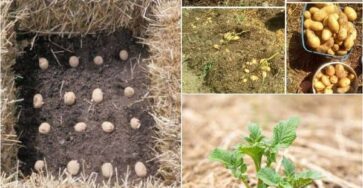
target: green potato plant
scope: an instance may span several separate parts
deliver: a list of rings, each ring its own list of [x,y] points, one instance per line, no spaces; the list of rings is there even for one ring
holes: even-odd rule
[[[258,181],[257,188],[277,187],[278,188],[301,188],[305,187],[313,182],[313,180],[323,178],[319,172],[308,170],[301,172],[296,172],[295,167],[292,161],[284,157],[282,161],[283,173],[280,173],[271,167],[276,161],[279,149],[288,148],[296,138],[296,130],[299,123],[299,119],[294,117],[284,121],[279,122],[274,128],[272,138],[267,138],[263,136],[260,127],[254,123],[250,124],[248,128],[250,133],[248,137],[245,137],[245,142],[236,146],[232,151],[225,150],[217,148],[212,151],[209,157],[209,160],[221,162],[228,169],[232,172],[233,176],[242,181],[246,188],[250,188],[249,179],[247,172],[247,165],[243,159],[247,156],[253,159],[257,175]]]

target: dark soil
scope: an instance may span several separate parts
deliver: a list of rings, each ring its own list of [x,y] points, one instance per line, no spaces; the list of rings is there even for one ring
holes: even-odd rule
[[[154,120],[148,113],[150,109],[150,101],[142,98],[148,93],[149,81],[145,63],[141,59],[147,57],[147,50],[136,43],[129,31],[120,31],[108,36],[103,34],[91,35],[81,38],[62,38],[58,36],[44,37],[38,37],[32,49],[29,45],[23,49],[24,53],[18,56],[14,69],[17,75],[18,97],[24,99],[19,108],[20,115],[17,125],[17,132],[24,147],[19,150],[18,157],[22,163],[20,169],[25,175],[29,175],[33,169],[35,161],[45,158],[48,170],[54,174],[58,174],[59,170],[63,171],[70,160],[78,160],[84,167],[83,171],[86,175],[94,172],[99,173],[98,181],[103,180],[100,170],[101,165],[105,162],[110,162],[117,170],[118,174],[123,176],[129,165],[132,181],[137,178],[134,171],[134,164],[138,161],[144,162],[148,169],[148,175],[154,175],[158,168],[158,164],[154,159],[153,152]],[[90,104],[93,89],[100,87],[104,94],[104,100],[99,104]],[[77,95],[76,103],[72,106],[64,105],[63,96],[66,91],[72,91]],[[37,93],[42,94],[45,103],[41,109],[34,109],[32,105],[33,97]],[[47,135],[38,134],[38,126],[43,122],[51,123],[51,132]],[[102,131],[101,125],[103,121],[111,121],[115,126],[115,130],[109,134]],[[71,55],[80,56],[80,65],[76,68],[71,68],[68,64],[68,60]],[[49,61],[49,68],[43,72],[38,66],[38,57],[46,57]],[[129,122],[132,117],[140,118],[142,125],[140,129],[134,130],[129,126]],[[80,121],[86,122],[87,130],[82,133],[75,132],[73,126]],[[121,49],[128,49],[130,59],[123,63],[117,55]],[[123,95],[123,89],[128,86],[135,88],[135,95],[129,99]],[[104,64],[100,66],[95,65],[92,61],[95,55],[101,55],[104,59]],[[29,35],[19,36],[17,40],[22,41],[31,39]]]
[[[276,6],[283,6],[284,4],[284,0],[183,0],[183,6],[259,6],[263,5]]]
[[[320,66],[327,62],[338,61],[333,59],[313,54],[305,51],[302,46],[301,37],[301,13],[303,10],[303,4],[288,4],[287,9],[288,13],[287,14],[288,19],[287,32],[287,38],[288,57],[287,61],[288,65],[287,70],[288,70],[287,89],[287,93],[312,93],[312,79],[314,74]],[[362,83],[362,41],[361,37],[357,37],[357,40],[355,41],[355,45],[348,59],[344,62],[352,67],[356,72],[359,78],[359,85],[363,84]],[[350,4],[349,6],[353,7],[358,14],[358,19],[354,22],[358,32],[358,36],[362,36],[362,24],[358,23],[361,19],[362,13],[362,6],[357,4]],[[361,93],[363,88],[360,85],[358,92]],[[340,4],[342,8],[348,4]]]

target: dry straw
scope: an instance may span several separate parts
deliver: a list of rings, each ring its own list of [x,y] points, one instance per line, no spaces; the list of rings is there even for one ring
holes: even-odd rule
[[[15,108],[15,103],[21,99],[16,100],[14,84],[15,76],[10,67],[15,63],[16,48],[14,28],[20,33],[25,32],[32,32],[38,35],[50,35],[55,34],[63,36],[85,35],[100,32],[111,33],[119,28],[129,28],[136,37],[140,38],[142,43],[148,45],[150,50],[150,57],[148,65],[151,82],[150,92],[154,99],[152,115],[156,122],[157,131],[155,138],[155,158],[159,160],[160,164],[157,176],[162,178],[151,177],[137,184],[133,187],[179,187],[181,182],[180,155],[180,94],[180,29],[179,25],[180,19],[180,4],[178,0],[165,1],[139,0],[110,0],[106,1],[94,0],[85,1],[67,0],[38,0],[34,1],[18,0],[9,12],[10,5],[16,1],[1,1],[1,8],[1,113],[1,127],[2,155],[0,183],[0,187],[12,187],[16,186],[35,187],[59,187],[70,185],[76,185],[80,187],[109,187],[111,182],[105,182],[98,186],[96,182],[97,174],[84,175],[74,178],[62,174],[56,177],[48,173],[37,174],[33,173],[28,179],[19,180],[20,174],[17,170],[17,139],[14,129],[16,119]],[[114,186],[119,187],[130,187],[129,172],[124,178],[117,180]]]

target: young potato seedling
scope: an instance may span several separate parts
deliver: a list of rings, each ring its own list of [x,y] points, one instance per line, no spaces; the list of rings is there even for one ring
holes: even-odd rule
[[[79,58],[76,56],[71,56],[69,60],[69,65],[74,68],[78,66],[79,64]]]
[[[96,65],[102,65],[103,63],[103,58],[100,56],[96,56],[93,61]]]
[[[72,105],[74,104],[76,100],[76,96],[75,96],[74,92],[66,92],[64,95],[64,103],[67,105]]]
[[[103,93],[101,89],[99,88],[97,88],[93,90],[92,95],[92,101],[96,103],[99,103],[103,101]]]
[[[50,131],[51,127],[49,123],[45,122],[41,123],[38,129],[39,133],[44,134],[48,134]]]
[[[125,50],[121,50],[119,54],[119,56],[122,61],[126,61],[128,58],[128,52]]]
[[[75,124],[74,129],[76,132],[84,132],[86,130],[87,126],[87,124],[83,122],[78,122],[80,123]]]
[[[80,169],[80,165],[77,160],[72,160],[68,162],[67,167],[67,171],[72,175],[77,175]]]
[[[114,129],[114,125],[110,122],[107,121],[103,122],[101,126],[102,126],[103,131],[107,133],[111,133]]]
[[[141,125],[140,120],[134,117],[134,119],[133,117],[130,121],[130,124],[131,128],[135,129],[139,129]]]
[[[45,166],[45,164],[43,160],[37,160],[34,165],[34,169],[39,172],[43,171],[43,170]]]
[[[134,94],[134,89],[131,87],[126,87],[124,90],[124,95],[128,97],[132,97]]]
[[[138,177],[145,177],[147,174],[147,169],[146,167],[142,162],[138,161],[135,165],[135,172]]]
[[[105,178],[108,178],[112,177],[113,173],[113,167],[111,163],[105,163],[101,166],[101,170],[102,174]]]
[[[44,104],[42,95],[40,94],[35,94],[33,98],[33,107],[36,108],[41,108],[43,105]]]
[[[309,185],[316,179],[320,179],[321,176],[319,172],[309,170],[300,173],[296,172],[294,164],[287,158],[283,157],[282,163],[284,175],[282,175],[277,171],[273,167],[277,160],[278,151],[290,146],[296,138],[296,130],[299,122],[298,118],[291,118],[286,121],[279,122],[274,128],[272,138],[269,139],[262,135],[260,127],[257,124],[251,123],[248,128],[250,133],[249,137],[245,137],[245,142],[238,145],[231,151],[221,149],[217,148],[212,151],[209,157],[210,160],[221,162],[224,166],[230,170],[234,176],[243,182],[246,188],[250,188],[249,181],[250,177],[247,173],[247,165],[244,158],[249,157],[253,160],[257,175],[252,177],[258,177],[258,182],[256,187],[261,188],[273,187],[280,188],[301,188]],[[264,157],[267,160],[263,160]]]
[[[39,58],[39,66],[41,70],[45,70],[48,69],[49,65],[49,63],[47,59],[45,58]]]

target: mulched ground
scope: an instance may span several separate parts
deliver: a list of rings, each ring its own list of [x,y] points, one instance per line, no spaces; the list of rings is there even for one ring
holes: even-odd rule
[[[16,129],[23,146],[19,151],[18,156],[21,162],[20,169],[26,175],[30,174],[36,160],[45,158],[48,170],[55,174],[64,169],[70,160],[77,160],[83,164],[85,175],[93,172],[100,173],[100,167],[105,162],[109,162],[117,169],[118,175],[123,175],[129,166],[131,173],[131,180],[137,179],[134,169],[134,164],[138,161],[144,162],[148,169],[148,175],[154,175],[158,168],[158,163],[154,160],[153,151],[154,122],[149,113],[151,101],[147,99],[149,80],[146,65],[142,60],[148,56],[146,49],[136,43],[130,32],[122,30],[108,36],[103,34],[89,35],[83,38],[62,38],[57,36],[39,37],[34,41],[34,47],[30,46],[32,35],[18,35],[18,42],[24,44],[21,48],[25,51],[19,55],[14,70],[17,75],[16,85],[18,89],[18,98],[24,99],[18,107],[19,117]],[[104,100],[99,104],[91,104],[92,91],[96,88],[101,88],[104,94]],[[76,103],[72,106],[64,105],[63,96],[66,91],[72,91],[77,95]],[[33,96],[37,93],[42,94],[45,103],[41,109],[33,109]],[[51,132],[47,135],[38,134],[38,126],[45,121],[51,124]],[[115,126],[115,130],[109,134],[102,131],[101,125],[103,121],[111,121]],[[76,68],[71,68],[68,64],[68,60],[71,55],[80,56],[80,65]],[[38,66],[38,57],[46,57],[49,61],[49,68],[43,72]],[[140,129],[134,130],[129,126],[129,122],[132,117],[140,118],[142,125]],[[75,132],[73,126],[80,121],[86,122],[88,126],[86,131],[82,133]],[[130,58],[125,62],[121,61],[118,55],[121,49],[128,49]],[[135,90],[135,95],[128,99],[123,93],[126,86],[132,86]],[[98,66],[92,62],[95,55],[102,55],[105,64]],[[99,175],[98,181],[103,180],[102,175]]]

